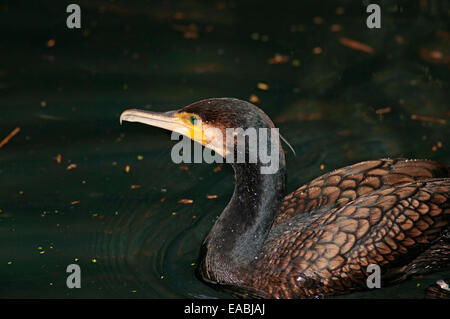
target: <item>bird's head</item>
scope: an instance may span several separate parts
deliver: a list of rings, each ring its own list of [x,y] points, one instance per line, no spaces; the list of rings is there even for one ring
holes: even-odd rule
[[[243,130],[250,128],[258,129],[263,128],[271,129],[275,128],[273,123],[269,117],[260,109],[254,105],[245,101],[233,98],[214,98],[199,101],[184,107],[178,110],[161,113],[143,110],[131,109],[124,111],[120,117],[120,121],[138,122],[176,132],[185,136],[219,153],[222,157],[226,157],[235,147],[237,139],[235,134],[234,139],[226,139],[227,133],[227,129],[235,129],[239,128]],[[277,135],[277,145],[279,142]]]

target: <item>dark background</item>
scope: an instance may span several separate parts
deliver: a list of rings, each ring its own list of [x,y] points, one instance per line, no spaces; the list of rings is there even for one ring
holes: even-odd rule
[[[385,157],[429,158],[450,164],[449,93],[450,37],[449,23],[450,5],[448,1],[373,1],[382,7],[382,29],[367,29],[366,1],[187,1],[78,1],[82,11],[82,28],[70,30],[66,26],[68,1],[9,1],[0,3],[0,142],[17,127],[21,129],[0,150],[0,297],[79,297],[119,298],[228,297],[209,288],[195,278],[193,272],[200,243],[231,196],[233,189],[232,171],[229,167],[203,164],[173,164],[170,158],[171,142],[168,132],[136,124],[119,125],[119,113],[130,106],[169,111],[205,98],[229,96],[253,101],[269,115],[294,147],[297,155],[288,154],[288,191],[292,190],[327,171],[360,161]],[[366,298],[422,298],[424,287],[449,273],[415,278],[397,286],[347,296]],[[82,272],[82,289],[69,290],[66,286],[66,266],[72,263],[80,264]],[[193,199],[193,204],[180,204],[179,199]],[[217,195],[217,199],[208,199],[206,195]]]

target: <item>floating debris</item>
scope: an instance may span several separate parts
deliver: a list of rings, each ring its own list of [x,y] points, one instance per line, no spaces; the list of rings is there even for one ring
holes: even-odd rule
[[[1,148],[6,144],[16,135],[20,132],[20,127],[17,127],[0,142],[0,148]]]
[[[62,159],[62,155],[60,154],[58,154],[55,159],[56,159],[56,161],[59,165],[61,163]]]
[[[404,38],[402,36],[398,35],[396,35],[395,38],[395,42],[400,45],[403,45],[405,42]]]
[[[316,54],[317,55],[322,53],[322,48],[318,47],[314,47],[316,48],[313,48],[313,54]]]
[[[51,39],[46,42],[46,46],[49,48],[54,47],[56,42],[55,41],[54,39]]]
[[[125,172],[128,173],[130,172],[130,167],[131,166],[127,165],[125,167]]]
[[[183,204],[191,204],[195,201],[194,200],[190,199],[180,199],[178,202],[178,203]]]
[[[130,188],[133,189],[137,189],[141,188],[141,185],[131,185]]]
[[[338,24],[333,24],[332,26],[331,24],[330,30],[333,32],[338,32],[342,30],[342,26]]]
[[[175,12],[173,16],[174,19],[177,20],[181,20],[185,18],[185,14],[182,12]]]
[[[339,15],[343,15],[345,11],[343,7],[337,7],[336,10],[336,14]]]
[[[97,259],[96,258],[92,258],[91,262],[94,263],[98,262],[97,261]]]
[[[297,59],[293,59],[292,62],[292,66],[297,67],[299,67],[301,64],[299,60]]]
[[[47,102],[45,101],[41,101],[40,105],[42,106],[40,107],[46,107],[47,106]]]
[[[318,17],[314,17],[313,20],[314,24],[322,24],[324,23],[324,19],[322,17],[316,16]]]
[[[355,50],[364,52],[369,54],[373,54],[375,52],[373,48],[365,44],[348,38],[342,37],[337,40],[341,43],[341,44]]]
[[[139,156],[138,154],[137,159],[141,161],[142,160],[144,159],[144,156],[140,155]]]
[[[222,170],[222,165],[217,165],[219,166],[216,166],[213,170],[214,173],[218,172]]]
[[[272,57],[273,58],[268,59],[268,63],[271,64],[283,64],[288,62],[289,61],[289,57],[288,56],[277,53]]]
[[[445,64],[450,63],[450,56],[445,54],[441,51],[435,50],[430,50],[423,48],[419,50],[419,54],[422,58],[428,62],[440,64]]]
[[[268,90],[269,88],[268,84],[267,84],[263,82],[260,82],[257,84],[257,88],[261,90]]]
[[[74,200],[76,201],[73,201],[69,204],[73,205],[77,205],[81,203],[80,202],[79,200]]]
[[[433,122],[441,124],[446,124],[446,120],[444,119],[427,116],[422,116],[414,114],[412,114],[411,117],[412,120],[418,120],[426,122]]]
[[[260,101],[259,97],[254,94],[253,94],[249,97],[249,101],[253,103],[256,103],[260,102]]]
[[[324,170],[325,169],[325,165],[323,164],[320,165],[320,170]]]
[[[376,112],[376,114],[385,114],[390,112],[391,110],[391,108],[390,107],[386,107],[386,108],[377,109]]]
[[[198,28],[195,24],[192,24],[188,25],[174,25],[173,28],[175,31],[182,32],[185,39],[197,39],[198,37]]]
[[[216,194],[212,195],[207,195],[205,196],[209,199],[214,199],[218,198],[218,195],[214,195]]]
[[[69,164],[66,169],[69,170],[71,170],[77,168],[77,164],[71,163],[73,164]]]
[[[434,59],[440,60],[443,59],[444,56],[442,52],[440,51],[430,51],[430,53],[429,53],[431,58]]]
[[[189,169],[189,167],[185,165],[181,165],[180,167],[179,165],[179,169],[184,171],[188,171]]]

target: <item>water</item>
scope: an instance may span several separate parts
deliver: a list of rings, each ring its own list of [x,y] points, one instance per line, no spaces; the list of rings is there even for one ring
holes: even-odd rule
[[[120,112],[129,107],[146,107],[154,111],[175,109],[204,98],[230,96],[248,100],[255,95],[261,108],[271,117],[295,149],[297,156],[287,155],[289,192],[329,170],[365,160],[387,157],[427,158],[450,163],[449,96],[449,5],[439,1],[382,1],[382,29],[369,31],[364,24],[366,15],[362,2],[338,1],[275,3],[218,1],[207,4],[194,1],[153,2],[97,1],[79,2],[82,9],[82,30],[68,30],[65,26],[65,3],[44,1],[39,4],[18,1],[0,4],[0,23],[2,34],[0,41],[0,140],[19,126],[21,131],[0,149],[0,297],[138,298],[229,297],[208,287],[195,278],[194,269],[200,243],[234,191],[231,167],[203,164],[176,165],[170,160],[171,140],[168,132],[138,124],[119,125]],[[351,295],[347,298],[422,298],[424,287],[449,273],[410,279],[401,285]],[[73,262],[82,268],[82,289],[67,289],[66,284],[66,266]],[[375,53],[366,53],[344,46],[338,40],[342,36],[371,46]],[[179,204],[179,199],[194,199],[192,204]],[[268,90],[257,89],[261,81],[269,86]],[[331,32],[332,24],[340,25],[341,31]],[[377,115],[377,110],[387,109],[386,113]],[[414,115],[432,117],[419,120]],[[206,195],[217,195],[217,199],[208,199]]]

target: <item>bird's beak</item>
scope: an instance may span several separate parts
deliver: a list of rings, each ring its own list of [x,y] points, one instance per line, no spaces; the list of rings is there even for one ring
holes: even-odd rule
[[[202,134],[201,130],[196,129],[181,115],[176,112],[178,111],[170,111],[162,113],[136,109],[129,109],[121,113],[120,120],[120,124],[123,121],[133,122],[137,122],[161,128],[175,132],[186,136],[196,141],[202,142]]]
[[[144,110],[134,109],[129,109],[121,113],[120,120],[121,125],[122,121],[137,122],[173,131],[179,129],[182,125],[177,117],[174,116],[175,111],[171,111],[163,113],[153,112]]]

